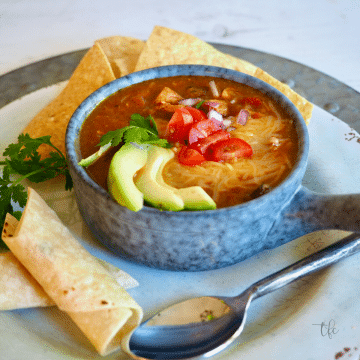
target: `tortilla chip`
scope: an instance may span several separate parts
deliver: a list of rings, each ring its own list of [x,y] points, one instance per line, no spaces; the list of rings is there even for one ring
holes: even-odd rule
[[[217,66],[227,68],[245,73],[256,77],[268,83],[286,95],[291,100],[301,113],[308,124],[312,113],[313,105],[305,99],[285,85],[254,65],[248,62],[223,53],[217,50],[212,46],[201,40],[191,35],[174,30],[159,26],[155,26],[153,31],[146,43],[144,49],[139,58],[135,71],[137,71],[159,66],[181,64],[197,64]]]
[[[146,42],[132,37],[114,36],[97,40],[94,45],[86,54],[74,72],[67,85],[60,95],[35,116],[25,129],[23,133],[29,133],[31,137],[50,135],[52,143],[65,154],[65,138],[66,128],[72,114],[85,98],[100,87],[115,79],[133,72],[159,66],[181,64],[198,64],[218,66],[235,70],[257,77],[267,82],[285,94],[297,107],[308,124],[314,107],[312,104],[285,85],[254,65],[246,61],[218,51],[212,46],[194,36],[161,26],[155,26],[149,38]],[[48,146],[43,145],[38,149],[42,157],[46,157],[52,149]]]
[[[270,75],[264,71],[262,69],[258,68],[254,76],[266,82],[281,92],[289,99],[290,99],[297,108],[302,115],[307,125],[309,124],[311,118],[314,105],[298,94],[294,91],[287,85],[274,78]]]
[[[101,355],[105,355],[122,347],[125,351],[129,351],[128,343],[132,332],[140,323],[142,318],[142,309],[97,260],[72,236],[70,232],[61,222],[55,213],[33,189],[28,188],[28,200],[20,221],[17,225],[13,236],[9,236],[9,232],[3,232],[3,240],[15,256],[41,286],[49,297],[53,300],[60,310],[64,311],[71,317],[92,343],[96,349]],[[5,230],[8,228],[6,220]]]
[[[38,113],[26,127],[23,132],[29,133],[31,137],[37,137],[47,135],[51,135],[51,142],[65,154],[65,136],[67,125],[72,115],[78,106],[93,92],[110,81],[115,80],[115,76],[108,60],[104,52],[99,44],[95,44],[86,54],[81,61],[71,77],[67,85],[59,95],[54,100]],[[39,152],[42,157],[46,157],[50,150],[49,146],[44,145],[39,148]]]
[[[101,39],[100,39],[95,42],[101,47],[110,63],[115,76],[117,78],[124,76],[130,73],[134,72],[136,64],[138,60],[140,54],[144,48],[145,42],[136,38],[119,36],[113,36]]]
[[[164,27],[159,26],[155,26],[139,58],[135,71],[139,71],[149,68],[166,65],[187,64],[193,64],[212,65],[232,69],[243,72],[250,75],[254,75],[257,67],[247,61],[239,59],[230,55],[225,54],[217,50],[212,46],[194,36]]]

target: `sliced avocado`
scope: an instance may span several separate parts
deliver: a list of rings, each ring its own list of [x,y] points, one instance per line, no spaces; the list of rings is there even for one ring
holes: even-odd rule
[[[118,150],[111,161],[108,177],[108,188],[110,193],[118,203],[128,208],[133,211],[139,211],[143,208],[144,199],[152,205],[158,208],[166,210],[179,211],[184,209],[193,210],[204,210],[215,209],[216,205],[212,198],[199,186],[178,189],[165,183],[162,173],[166,163],[174,157],[174,153],[169,149],[162,148],[157,146],[136,146],[131,143],[127,143]],[[134,179],[135,174],[141,169],[141,170]]]
[[[143,194],[146,201],[150,204],[159,209],[177,211],[184,209],[184,202],[180,195],[174,193],[176,189],[169,186],[164,186],[164,183],[158,181],[158,177],[162,178],[162,172],[165,165],[170,159],[174,157],[174,153],[169,149],[162,148],[157,146],[150,146],[148,154],[148,159],[144,167],[135,179],[135,183],[138,188]]]
[[[203,188],[199,186],[195,186],[184,188],[175,188],[166,183],[163,178],[162,172],[166,162],[165,162],[159,170],[157,174],[157,182],[163,186],[168,188],[173,191],[183,199],[184,203],[184,210],[211,210],[216,209],[216,204],[212,198],[207,194]],[[171,156],[170,160],[174,156]]]
[[[184,209],[191,210],[211,210],[216,209],[216,204],[212,198],[207,194],[203,188],[199,186],[195,186],[184,188],[179,189],[172,187],[163,180],[162,171],[165,165],[161,167],[163,168],[158,173],[157,180],[161,185],[169,188],[177,194],[183,199],[184,203]]]
[[[146,163],[148,155],[148,148],[145,144],[143,148],[135,146],[130,143],[124,145],[116,152],[111,161],[108,176],[108,188],[110,193],[119,204],[125,206],[133,211],[139,211],[143,207],[144,197],[141,191],[136,186],[134,182],[134,174],[143,167]]]
[[[170,188],[183,199],[184,203],[184,209],[189,210],[211,210],[216,209],[216,204],[212,198],[207,194],[203,188],[199,186],[195,186],[184,188],[177,189],[167,184],[164,180],[161,172],[156,180],[163,185]]]
[[[216,204],[212,198],[208,195],[202,187],[198,186],[193,186],[191,187],[177,189],[176,193],[180,195],[184,201],[185,205],[185,209],[192,210],[212,210],[216,209]]]
[[[152,147],[149,151],[148,161],[141,174],[138,179],[135,180],[135,183],[144,194],[144,199],[153,205],[153,206],[173,211],[185,209],[190,210],[207,210],[216,209],[216,204],[212,198],[199,186],[195,186],[178,189],[169,185],[164,181],[162,173],[166,163],[174,157],[174,153],[170,149],[166,149],[157,147]],[[182,199],[182,202],[178,199]]]

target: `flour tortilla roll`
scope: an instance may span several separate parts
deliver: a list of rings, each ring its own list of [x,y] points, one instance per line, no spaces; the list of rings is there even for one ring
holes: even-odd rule
[[[43,289],[31,275],[16,258],[11,252],[8,252],[0,254],[0,310],[10,310],[33,307],[45,307],[54,305],[54,302],[47,295]]]
[[[0,310],[12,310],[16,309],[52,306],[56,304],[53,301],[46,293],[40,285],[10,251],[0,253]],[[120,285],[127,289],[135,287],[139,285],[137,281],[125,272],[105,261],[97,259],[104,266]],[[13,236],[18,223],[17,219],[7,213],[6,222],[6,226],[3,230],[3,236]]]
[[[124,351],[129,351],[128,343],[132,332],[141,321],[142,317],[142,309],[97,260],[74,238],[70,232],[61,222],[55,213],[33,189],[29,188],[28,193],[28,200],[21,219],[12,236],[3,235],[3,240],[15,256],[41,286],[58,307],[69,315],[88,338],[101,355],[105,355],[122,347]]]

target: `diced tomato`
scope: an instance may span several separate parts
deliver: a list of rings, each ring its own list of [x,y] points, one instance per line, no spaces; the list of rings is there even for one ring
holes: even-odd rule
[[[197,150],[202,154],[205,154],[209,146],[214,144],[219,141],[225,140],[230,138],[231,136],[229,132],[224,130],[219,130],[204,138],[202,138],[196,142],[191,145],[191,147]]]
[[[216,161],[216,162],[223,161],[228,161],[233,160],[239,158],[246,158],[251,156],[253,152],[251,147],[248,143],[241,139],[237,138],[231,138],[226,140],[220,141],[209,147],[208,152],[209,160]]]
[[[208,119],[204,111],[191,107],[187,107],[185,108],[189,111],[193,118],[194,122],[197,122]]]
[[[183,146],[180,150],[178,154],[178,159],[181,164],[189,166],[193,166],[198,165],[206,161],[205,157],[196,150],[188,147],[187,146]]]
[[[242,99],[242,102],[250,105],[254,107],[258,107],[262,105],[262,101],[258,98],[254,97],[249,97]]]
[[[180,108],[176,111],[180,111],[182,114],[185,127],[186,126],[192,124],[194,120],[192,114],[189,112],[189,108],[187,107],[183,108]]]
[[[189,144],[192,144],[196,142],[200,139],[205,138],[211,134],[222,129],[219,125],[212,121],[207,119],[208,120],[204,120],[194,123],[190,129],[189,134]]]
[[[194,120],[190,112],[185,108],[178,108],[174,113],[167,126],[165,135],[169,142],[184,142],[184,140],[187,140],[189,132]]]

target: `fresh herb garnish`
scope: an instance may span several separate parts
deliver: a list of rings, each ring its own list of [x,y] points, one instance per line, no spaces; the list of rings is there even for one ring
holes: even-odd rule
[[[122,142],[126,143],[133,142],[141,144],[151,144],[163,147],[167,146],[168,142],[164,139],[160,139],[158,136],[158,131],[154,120],[151,115],[146,118],[138,114],[132,114],[129,126],[109,132],[102,137],[99,145],[104,146],[109,143],[113,146],[117,146]]]
[[[196,109],[200,109],[203,104],[204,104],[205,100],[201,100],[203,101],[198,102],[195,107]]]
[[[90,165],[94,162],[106,151],[113,146],[117,146],[122,143],[129,143],[131,142],[139,144],[149,144],[164,147],[168,147],[170,146],[167,140],[159,138],[156,123],[151,115],[145,118],[139,114],[132,114],[129,125],[120,129],[110,131],[104,135],[102,137],[99,144],[100,148],[96,153],[80,161],[79,165],[86,167]]]
[[[35,183],[39,183],[56,177],[61,174],[65,175],[66,180],[65,189],[70,190],[73,185],[67,165],[66,159],[63,153],[51,143],[50,136],[45,136],[36,138],[32,138],[27,134],[21,134],[18,138],[18,142],[9,145],[3,153],[4,160],[0,162],[0,166],[3,166],[2,173],[0,176],[0,224],[2,229],[5,220],[6,214],[10,213],[18,219],[22,216],[20,211],[14,211],[12,203],[16,203],[21,207],[25,206],[27,199],[27,193],[21,182],[26,179]],[[49,157],[42,159],[38,151],[39,146],[44,144],[49,145],[56,151],[49,152]]]

